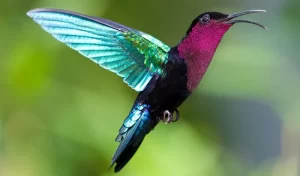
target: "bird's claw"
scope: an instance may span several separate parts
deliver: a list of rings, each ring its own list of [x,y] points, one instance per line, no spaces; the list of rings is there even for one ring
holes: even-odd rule
[[[167,110],[166,109],[163,113],[163,116],[161,120],[166,124],[167,124],[171,123],[173,119],[173,115]]]
[[[175,112],[176,114],[175,119],[172,113],[170,111],[166,110],[163,112],[163,117],[159,120],[162,120],[165,124],[169,124],[169,123],[178,121],[179,117],[179,112],[176,108]]]

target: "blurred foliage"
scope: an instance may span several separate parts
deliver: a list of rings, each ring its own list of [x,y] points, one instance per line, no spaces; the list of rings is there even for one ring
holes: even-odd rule
[[[111,158],[117,146],[114,139],[121,124],[128,113],[137,94],[123,83],[119,77],[103,69],[57,41],[25,15],[28,10],[39,7],[52,7],[70,10],[94,16],[100,16],[146,32],[155,36],[171,46],[176,45],[184,35],[193,18],[205,11],[221,11],[227,13],[256,8],[266,9],[268,13],[246,17],[264,23],[271,30],[267,32],[249,25],[237,25],[226,34],[205,77],[197,90],[180,108],[182,118],[176,124],[166,125],[158,125],[155,130],[148,135],[136,155],[120,174],[130,176],[135,175],[212,176],[299,176],[300,148],[299,131],[300,99],[299,89],[300,85],[300,64],[298,51],[299,41],[298,30],[300,26],[299,0],[240,0],[215,0],[207,1],[191,0],[187,1],[175,0],[130,1],[90,0],[33,0],[23,1],[1,0],[0,5],[1,42],[0,48],[0,176],[20,175],[25,176],[52,176],[113,175],[112,170],[108,170]]]

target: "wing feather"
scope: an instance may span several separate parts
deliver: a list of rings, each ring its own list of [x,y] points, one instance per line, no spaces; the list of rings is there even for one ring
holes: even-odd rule
[[[142,91],[155,74],[162,74],[164,66],[167,61],[168,52],[170,48],[159,40],[145,33],[105,19],[92,17],[69,11],[56,9],[35,9],[28,12],[27,14],[46,31],[59,41],[65,44],[71,48],[77,51],[84,56],[90,59],[104,68],[113,72],[122,77],[124,82],[137,91]]]

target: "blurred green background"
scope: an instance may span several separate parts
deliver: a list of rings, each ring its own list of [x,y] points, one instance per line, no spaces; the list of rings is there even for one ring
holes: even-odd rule
[[[57,41],[45,32],[26,15],[27,10],[39,7],[52,7],[70,10],[93,16],[103,17],[146,32],[173,46],[178,43],[195,17],[204,11],[218,11],[229,13],[250,9],[266,9],[268,13],[246,16],[265,25],[271,30],[265,31],[252,25],[242,24],[234,26],[225,36],[218,49],[207,73],[197,90],[180,108],[182,118],[176,123],[168,125],[160,124],[149,134],[132,160],[119,175],[128,176],[271,176],[300,176],[300,106],[300,65],[299,54],[300,0],[294,0],[169,0],[153,0],[149,1],[131,0],[126,1],[108,0],[1,0],[0,5],[0,170],[0,176],[105,176],[114,175],[112,170],[108,170],[112,156],[118,145],[114,140],[121,125],[129,111],[137,93],[125,85],[118,76],[105,70]]]

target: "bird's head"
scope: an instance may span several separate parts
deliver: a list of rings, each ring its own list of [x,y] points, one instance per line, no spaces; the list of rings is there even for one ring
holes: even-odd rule
[[[248,23],[267,29],[267,28],[260,24],[252,21],[246,20],[240,20],[235,18],[249,14],[263,12],[267,12],[264,10],[248,10],[246,11],[230,14],[225,14],[218,12],[209,12],[203,13],[194,19],[192,23],[187,32],[185,37],[179,45],[182,51],[181,52],[182,57],[185,58],[190,55],[196,52],[197,53],[201,52],[211,57],[214,53],[217,47],[225,33],[235,24],[240,23]]]
[[[221,28],[226,28],[228,30],[233,24],[240,23],[248,23],[256,25],[265,29],[267,29],[266,27],[258,23],[252,21],[246,20],[239,20],[235,18],[249,14],[263,12],[267,12],[264,10],[248,10],[246,11],[230,14],[225,14],[218,12],[208,12],[200,14],[199,16],[194,19],[187,33],[191,32],[194,27],[202,28],[208,30],[209,30],[213,33],[218,31],[215,31],[215,28],[220,28],[221,31],[223,29]]]

